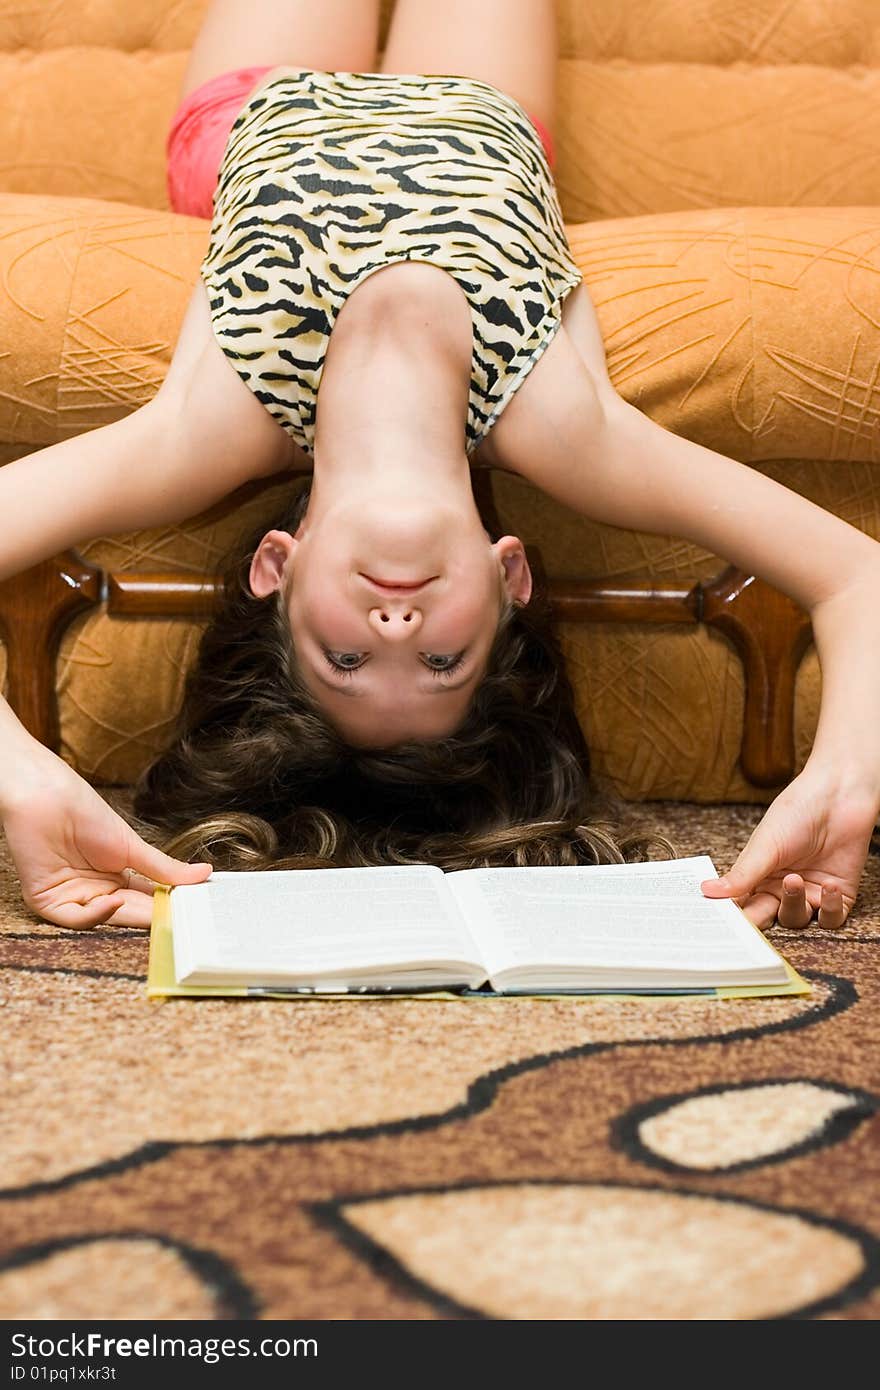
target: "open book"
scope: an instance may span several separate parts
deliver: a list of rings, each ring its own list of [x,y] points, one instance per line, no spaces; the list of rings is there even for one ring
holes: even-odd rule
[[[731,899],[712,900],[702,896],[700,881],[717,873],[710,856],[604,866],[477,869],[447,873],[428,865],[244,873],[215,872],[209,882],[166,890],[173,955],[173,981],[158,981],[151,961],[151,993],[341,993],[485,990],[507,993],[580,992],[683,992],[745,986],[771,987],[760,992],[803,992],[809,990]]]

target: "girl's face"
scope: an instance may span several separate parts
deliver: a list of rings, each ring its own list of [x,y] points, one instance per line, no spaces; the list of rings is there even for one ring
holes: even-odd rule
[[[251,569],[251,587],[259,595],[283,588],[300,675],[329,720],[352,745],[383,747],[413,739],[434,740],[453,732],[464,719],[473,693],[483,676],[503,606],[508,598],[527,603],[532,582],[521,542],[508,536],[493,544],[473,509],[473,520],[456,509],[448,515],[443,507],[376,496],[367,504],[339,505],[310,523],[308,516],[295,537],[275,530],[264,537]]]

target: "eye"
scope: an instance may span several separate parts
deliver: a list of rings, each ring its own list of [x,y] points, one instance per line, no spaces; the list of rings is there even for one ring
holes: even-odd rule
[[[342,653],[324,650],[325,659],[333,670],[345,676],[349,676],[364,664],[363,654],[354,652]]]
[[[367,659],[362,653],[352,652],[334,652],[323,648],[323,654],[327,663],[334,672],[348,678],[365,665]],[[448,676],[459,670],[466,654],[464,650],[456,655],[443,655],[420,653],[423,662],[435,677]]]
[[[441,675],[448,676],[459,669],[463,663],[465,652],[463,651],[456,655],[450,656],[440,656],[432,654],[425,654],[425,662],[434,675]]]

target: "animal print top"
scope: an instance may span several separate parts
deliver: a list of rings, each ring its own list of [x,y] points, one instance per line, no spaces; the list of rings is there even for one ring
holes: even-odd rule
[[[472,307],[473,349],[465,446],[469,454],[479,445],[559,328],[564,296],[582,280],[568,247],[554,183],[538,133],[518,102],[487,83],[463,77],[293,70],[278,75],[257,89],[232,126],[219,174],[209,248],[200,271],[207,287],[216,338],[244,381],[308,454],[313,452],[318,390],[332,327],[348,296],[365,278],[393,262],[413,260],[437,264],[457,280]]]

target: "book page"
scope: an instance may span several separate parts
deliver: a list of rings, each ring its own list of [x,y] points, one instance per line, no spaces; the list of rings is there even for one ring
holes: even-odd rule
[[[443,872],[430,866],[395,866],[378,868],[215,873],[207,883],[173,889],[171,897],[176,930],[179,923],[194,967],[225,971],[312,973],[412,961],[465,961],[480,965],[477,949],[460,918],[458,907],[446,890]]]
[[[447,875],[447,880],[468,916],[490,977],[510,968],[539,965],[633,969],[645,968],[720,971],[775,963],[779,958],[731,900],[707,900],[700,888],[701,880],[718,875],[708,855],[640,864],[471,870]]]

